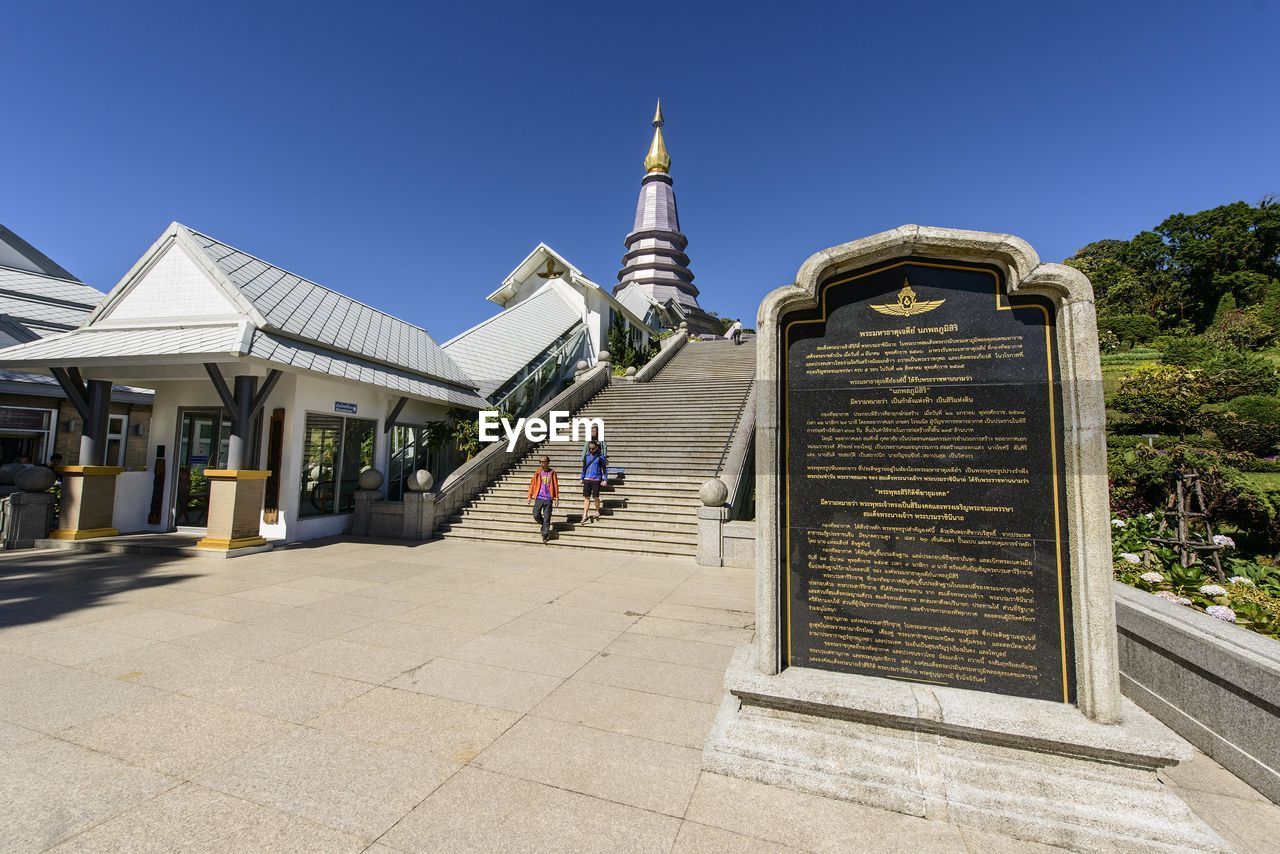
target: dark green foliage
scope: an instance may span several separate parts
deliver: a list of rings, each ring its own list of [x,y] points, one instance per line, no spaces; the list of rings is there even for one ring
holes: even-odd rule
[[[1244,350],[1254,349],[1269,341],[1274,335],[1274,330],[1260,319],[1260,312],[1255,307],[1247,310],[1234,309],[1226,312],[1216,319],[1213,326],[1208,334],[1211,340],[1222,345]]]
[[[1199,472],[1207,511],[1215,526],[1229,525],[1263,540],[1274,538],[1276,532],[1276,510],[1269,496],[1255,486],[1237,467],[1243,456],[1169,441],[1150,447],[1139,437],[1114,437],[1107,448],[1113,512],[1126,515],[1160,511],[1169,493],[1170,485],[1179,472],[1189,470]]]
[[[1237,451],[1260,455],[1272,451],[1280,440],[1280,398],[1262,395],[1247,395],[1232,400],[1212,419],[1212,428],[1225,447]]]
[[[1148,315],[1134,314],[1117,314],[1099,317],[1098,324],[1100,331],[1109,332],[1115,335],[1120,342],[1122,346],[1131,347],[1137,344],[1149,341],[1157,335],[1160,330],[1159,325],[1155,318]]]
[[[1237,202],[1192,214],[1175,214],[1151,231],[1143,231],[1129,240],[1103,240],[1085,246],[1066,262],[1090,275],[1101,315],[1141,314],[1154,318],[1163,330],[1174,330],[1181,322],[1189,323],[1194,331],[1205,331],[1212,325],[1221,303],[1223,310],[1259,306],[1259,319],[1274,331],[1280,321],[1280,247],[1280,206],[1268,198],[1255,205]]]
[[[1274,395],[1280,385],[1280,375],[1270,361],[1259,355],[1223,347],[1211,350],[1209,356],[1196,364],[1204,383],[1208,402],[1223,402],[1246,395]]]
[[[1167,364],[1189,367],[1198,366],[1213,355],[1214,345],[1204,336],[1171,336],[1160,336],[1154,343],[1156,347],[1162,351],[1162,361]]]
[[[650,360],[658,352],[658,344],[652,340],[646,348],[637,348],[633,343],[625,328],[621,319],[615,319],[608,332],[608,348],[615,373],[625,373],[626,368],[633,367],[640,368]]]
[[[1157,364],[1140,367],[1122,381],[1112,401],[1114,407],[1130,416],[1139,425],[1175,430],[1184,433],[1192,418],[1208,400],[1207,387],[1200,373],[1180,366]]]

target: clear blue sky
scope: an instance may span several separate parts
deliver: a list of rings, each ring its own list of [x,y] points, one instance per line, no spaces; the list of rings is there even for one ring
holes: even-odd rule
[[[613,285],[633,213],[655,96],[662,96],[681,218],[704,308],[751,319],[762,295],[784,282],[814,250],[908,222],[1013,232],[1029,240],[1046,260],[1059,260],[1096,238],[1129,236],[1170,214],[1280,191],[1280,7],[1274,0],[1198,2],[1025,3],[544,3],[80,3],[8,1],[0,34],[0,220],[86,281],[107,290],[174,219],[449,337],[494,310],[483,298],[542,239],[604,286]]]

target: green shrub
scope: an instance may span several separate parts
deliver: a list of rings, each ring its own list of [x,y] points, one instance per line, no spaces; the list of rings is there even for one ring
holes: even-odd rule
[[[1275,395],[1280,384],[1280,375],[1269,359],[1254,353],[1249,353],[1226,347],[1220,347],[1198,365],[1206,385],[1207,396],[1210,401],[1229,401],[1245,395]]]
[[[1247,395],[1232,400],[1219,412],[1214,414],[1211,423],[1212,429],[1224,446],[1232,450],[1261,455],[1273,449],[1280,440],[1280,398],[1262,395]]]
[[[1184,434],[1191,419],[1208,400],[1206,384],[1199,372],[1178,366],[1157,364],[1142,366],[1122,380],[1112,401],[1114,407],[1132,417],[1137,424],[1161,428],[1173,428]]]
[[[1275,330],[1261,319],[1258,311],[1250,310],[1232,309],[1216,319],[1208,334],[1210,339],[1222,345],[1242,350],[1251,350],[1270,340]]]
[[[1132,346],[1135,344],[1149,341],[1159,333],[1159,324],[1155,318],[1144,314],[1116,314],[1099,317],[1098,324],[1100,332],[1113,334],[1122,345]]]
[[[1213,355],[1215,347],[1205,336],[1162,336],[1154,342],[1162,352],[1162,361],[1167,364],[1189,367],[1199,366]]]

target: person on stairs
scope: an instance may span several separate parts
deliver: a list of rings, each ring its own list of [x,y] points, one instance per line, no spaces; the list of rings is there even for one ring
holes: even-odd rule
[[[540,523],[542,541],[545,545],[550,537],[552,511],[553,505],[558,505],[559,494],[557,473],[552,469],[550,457],[544,455],[541,459],[539,468],[534,474],[528,489],[528,500],[534,506],[533,518]]]
[[[588,452],[591,442],[596,442],[599,446],[599,452],[607,459],[609,455],[608,450],[607,442],[600,437],[599,432],[599,426],[591,426],[590,436],[587,442],[583,444],[582,452],[582,456],[584,460]]]
[[[735,321],[724,334],[723,338],[730,340],[736,345],[741,344],[743,328],[741,321]]]
[[[595,501],[596,514],[594,518],[598,520],[601,514],[600,490],[602,485],[607,482],[607,459],[601,451],[600,443],[592,439],[588,444],[588,449],[582,460],[583,505],[582,522],[587,523],[593,520],[590,514],[590,507],[593,497]]]

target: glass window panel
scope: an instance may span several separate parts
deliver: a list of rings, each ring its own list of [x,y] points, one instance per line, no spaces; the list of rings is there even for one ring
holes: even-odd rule
[[[349,418],[345,420],[340,471],[339,512],[352,512],[354,508],[354,495],[358,487],[358,477],[364,469],[372,466],[374,450],[374,437],[376,429],[376,422],[363,419]]]
[[[308,414],[305,420],[300,491],[299,516],[306,517],[332,513],[335,508],[335,480],[342,436],[343,418],[325,415]]]

